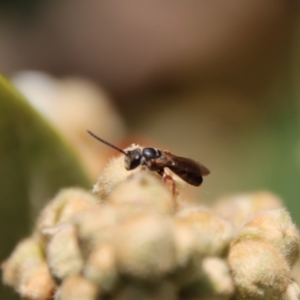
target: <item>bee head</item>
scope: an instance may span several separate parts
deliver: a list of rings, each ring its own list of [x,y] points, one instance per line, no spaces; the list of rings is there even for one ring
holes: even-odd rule
[[[126,170],[132,170],[139,166],[141,163],[142,158],[142,154],[140,150],[141,149],[134,149],[132,150],[128,150],[126,151],[125,162],[125,166]]]

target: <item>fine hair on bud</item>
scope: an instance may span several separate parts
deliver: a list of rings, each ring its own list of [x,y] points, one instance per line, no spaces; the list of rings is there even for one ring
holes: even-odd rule
[[[290,282],[289,266],[279,249],[267,242],[251,240],[247,240],[232,245],[229,252],[228,261],[238,297],[238,299],[265,300],[281,300]]]
[[[239,242],[250,239],[257,240],[268,241],[280,251],[286,259],[291,268],[299,257],[300,241],[300,237],[298,229],[292,221],[290,216],[286,209],[282,208],[277,209],[273,209],[263,210],[253,214],[248,217],[238,232],[234,242],[240,243]]]

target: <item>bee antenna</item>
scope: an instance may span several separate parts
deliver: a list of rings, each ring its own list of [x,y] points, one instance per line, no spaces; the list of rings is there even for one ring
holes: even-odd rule
[[[86,131],[93,137],[99,141],[105,144],[118,151],[122,153],[127,156],[128,154],[128,153],[121,149],[115,146],[99,137],[90,131],[88,130]]]

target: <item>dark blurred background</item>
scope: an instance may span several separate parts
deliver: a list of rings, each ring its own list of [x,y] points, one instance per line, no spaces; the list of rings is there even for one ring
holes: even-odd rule
[[[300,51],[299,0],[233,0],[197,1],[161,0],[145,1],[141,0],[91,1],[76,0],[44,1],[1,0],[0,5],[0,70],[26,91],[26,80],[20,80],[19,73],[28,70],[40,71],[58,82],[68,77],[85,79],[104,94],[113,111],[107,114],[97,108],[80,123],[72,119],[67,131],[61,133],[67,138],[76,123],[77,132],[93,129],[103,137],[119,144],[135,139],[148,142],[179,155],[194,158],[211,169],[211,175],[205,178],[203,186],[195,192],[203,199],[212,200],[224,194],[269,189],[283,198],[296,222],[300,225],[298,210],[300,206],[300,154],[299,115]],[[55,105],[58,115],[65,100],[62,96]],[[71,101],[62,119],[73,112]],[[119,126],[108,124],[111,118],[118,118]],[[35,91],[40,81],[29,81]],[[41,92],[38,97],[41,103],[48,97]],[[85,105],[89,106],[90,98],[83,95]],[[94,121],[106,120],[100,124],[88,123]],[[75,143],[74,148],[82,147]],[[25,95],[30,98],[31,92]]]

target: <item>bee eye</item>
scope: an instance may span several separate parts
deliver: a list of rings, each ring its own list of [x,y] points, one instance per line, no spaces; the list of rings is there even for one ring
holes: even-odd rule
[[[158,150],[154,148],[143,148],[142,155],[147,159],[157,158],[161,156],[161,152]]]
[[[141,164],[141,160],[142,156],[140,152],[136,150],[131,150],[133,151],[128,151],[126,156],[125,159],[125,167],[127,170],[131,170],[136,168],[137,167]]]

